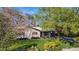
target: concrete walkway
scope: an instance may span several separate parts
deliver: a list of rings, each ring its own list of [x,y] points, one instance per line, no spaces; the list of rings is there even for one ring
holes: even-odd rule
[[[79,51],[79,48],[70,48],[68,49],[64,49],[61,51]]]

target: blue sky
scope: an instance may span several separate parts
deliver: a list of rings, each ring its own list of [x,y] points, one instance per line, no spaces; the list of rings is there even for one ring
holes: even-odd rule
[[[24,14],[28,14],[33,15],[38,13],[39,12],[39,8],[37,7],[15,7],[15,9],[16,9],[24,13]]]

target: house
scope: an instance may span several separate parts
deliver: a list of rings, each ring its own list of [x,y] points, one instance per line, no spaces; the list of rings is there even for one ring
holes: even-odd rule
[[[28,39],[33,38],[40,38],[41,36],[41,31],[40,33],[41,29],[40,27],[34,27],[24,26],[20,27],[22,26],[18,27],[17,28],[16,30],[18,34],[17,37],[18,38],[30,38]]]
[[[34,27],[30,28],[32,29],[32,38],[40,38],[41,36],[41,34],[42,28],[38,27]]]
[[[19,12],[13,12],[15,11],[11,8],[7,7],[6,8],[2,8],[2,11],[4,12],[2,12],[4,16],[5,16],[9,19],[10,18],[11,19],[13,31],[17,32],[17,38],[35,38],[39,37],[37,38],[44,37],[48,37],[46,38],[51,37],[53,37],[51,36],[55,34],[51,34],[54,32],[51,30],[47,31],[43,31],[40,27],[35,27],[33,26],[34,24],[32,24],[32,17],[28,16],[30,15],[25,16],[27,15],[23,15]],[[39,22],[40,24],[40,21],[36,21]],[[39,23],[36,24],[37,26],[38,24]]]
[[[41,37],[44,38],[50,38],[58,36],[57,35],[57,31],[55,30],[44,30],[46,31],[42,30],[41,33]]]
[[[37,27],[25,26],[19,25],[21,26],[16,26],[16,32],[18,33],[17,38],[30,38],[28,39],[35,38],[41,38],[39,37],[46,38],[55,37],[57,33],[55,30],[43,31],[41,27]]]

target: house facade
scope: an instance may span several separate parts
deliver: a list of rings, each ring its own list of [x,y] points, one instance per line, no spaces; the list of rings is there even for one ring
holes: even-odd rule
[[[40,38],[41,36],[41,30],[43,30],[39,27],[35,27],[31,28],[32,30],[32,38]]]
[[[16,32],[17,30],[18,36],[17,34],[17,38],[29,38],[27,39],[36,38],[40,38],[41,36],[41,31],[40,33],[41,28],[39,27],[25,27],[21,26],[23,27],[17,27]]]

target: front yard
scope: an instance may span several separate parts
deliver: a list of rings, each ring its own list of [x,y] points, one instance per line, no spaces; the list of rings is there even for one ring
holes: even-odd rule
[[[62,51],[62,49],[67,48],[79,47],[79,43],[75,44],[70,44],[70,42],[62,40],[61,41],[57,38],[56,40],[56,38],[50,39],[46,39],[40,38],[42,39],[28,39],[22,40],[18,40],[10,41],[12,42],[8,44],[10,44],[8,47],[4,48],[1,49],[0,47],[1,50],[14,51]]]

